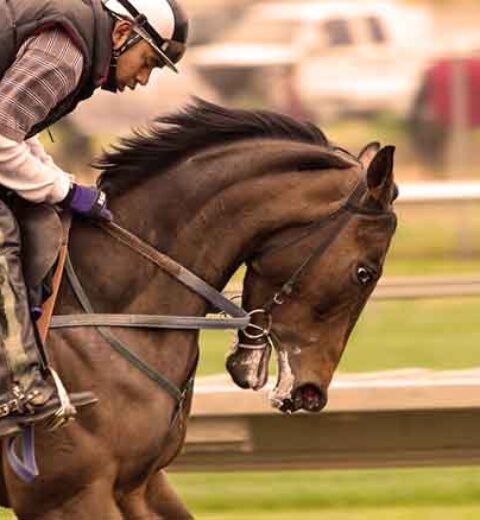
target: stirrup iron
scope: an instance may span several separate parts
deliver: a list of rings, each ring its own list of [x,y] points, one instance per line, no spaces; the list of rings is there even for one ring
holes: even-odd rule
[[[47,366],[55,385],[60,404],[59,408],[48,422],[49,426],[48,427],[49,431],[53,431],[65,425],[73,420],[77,413],[75,406],[73,405],[67,392],[57,372],[50,366]]]

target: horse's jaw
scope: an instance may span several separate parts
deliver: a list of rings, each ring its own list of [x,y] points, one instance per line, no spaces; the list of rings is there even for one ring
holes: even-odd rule
[[[232,378],[235,384],[244,389],[252,389],[256,391],[264,387],[268,380],[268,370],[271,353],[271,346],[267,343],[264,348],[257,350],[242,348],[237,342],[234,346],[226,361],[226,367]]]

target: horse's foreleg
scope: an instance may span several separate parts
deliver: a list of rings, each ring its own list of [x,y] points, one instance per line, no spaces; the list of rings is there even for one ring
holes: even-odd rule
[[[168,520],[192,520],[193,516],[189,511],[169,482],[165,470],[159,470],[148,479],[145,497],[147,503],[152,511],[153,511],[163,519]]]

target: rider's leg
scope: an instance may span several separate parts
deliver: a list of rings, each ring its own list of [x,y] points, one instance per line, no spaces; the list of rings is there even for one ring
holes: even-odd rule
[[[0,200],[0,437],[17,433],[22,422],[35,422],[55,413],[59,406],[54,384],[46,380],[46,367],[41,354],[30,315],[27,293],[23,277],[20,255],[20,232],[15,218],[6,204]]]

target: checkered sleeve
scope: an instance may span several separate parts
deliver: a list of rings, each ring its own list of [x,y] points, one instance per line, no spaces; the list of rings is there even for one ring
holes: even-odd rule
[[[68,35],[61,28],[54,28],[29,38],[20,48],[15,60],[0,81],[0,134],[9,139],[22,142],[33,126],[45,119],[51,110],[70,94],[74,91],[80,80],[83,68],[83,56],[81,52]]]

